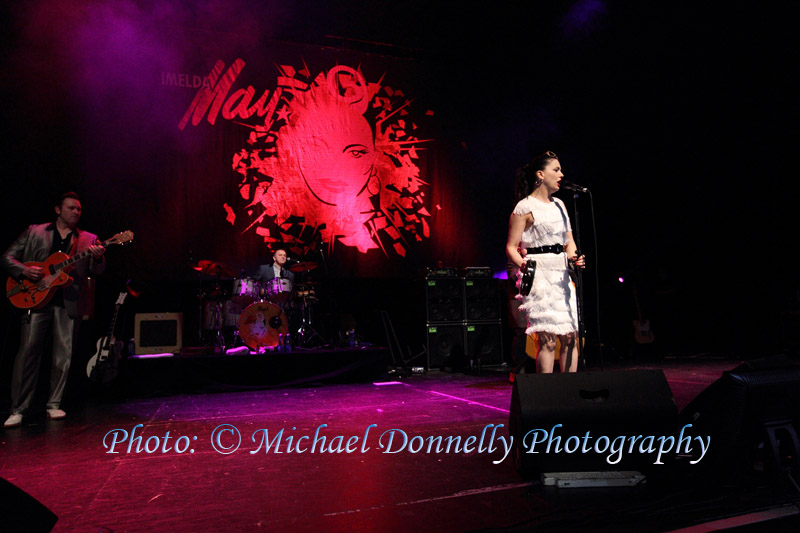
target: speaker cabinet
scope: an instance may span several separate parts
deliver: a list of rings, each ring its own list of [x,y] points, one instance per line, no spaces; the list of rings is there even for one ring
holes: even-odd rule
[[[620,437],[641,437],[638,442],[648,436],[677,436],[677,408],[662,370],[630,370],[620,371],[555,374],[519,374],[514,384],[510,411],[509,430],[514,439],[512,452],[518,469],[524,474],[536,474],[544,472],[617,471],[629,470],[644,471],[653,468],[669,468],[668,464],[674,457],[674,450],[661,456],[662,465],[654,465],[657,456],[638,452],[638,446],[634,445],[633,453],[629,453],[627,439],[619,462],[611,465],[606,458],[616,459],[611,444]],[[556,449],[556,443],[561,447],[560,453]],[[533,439],[540,441],[534,446]],[[590,438],[584,439],[588,432]]]
[[[502,328],[500,323],[486,324],[468,324],[465,327],[467,350],[467,356],[471,363],[470,367],[495,364],[501,364],[503,360],[502,337]]]
[[[58,522],[58,517],[35,498],[6,480],[0,477],[0,512],[2,516],[3,531],[50,532]]]
[[[746,362],[732,370],[724,372],[720,378],[697,396],[681,413],[681,425],[691,423],[699,433],[710,436],[712,444],[708,453],[693,469],[705,472],[707,477],[727,483],[768,483],[776,489],[785,485],[788,479],[786,473],[790,472],[795,479],[800,477],[800,385],[800,366],[786,356],[780,355]],[[795,488],[785,486],[794,493]]]
[[[465,290],[465,308],[467,321],[495,321],[501,318],[500,314],[501,306],[499,281],[493,278],[467,278],[464,280]]]
[[[464,311],[463,282],[463,278],[428,278],[426,281],[426,300],[427,322],[431,323],[454,322],[459,322],[463,321]]]
[[[428,324],[427,329],[428,363],[428,369],[437,368],[458,368],[466,366],[464,329],[462,324]]]

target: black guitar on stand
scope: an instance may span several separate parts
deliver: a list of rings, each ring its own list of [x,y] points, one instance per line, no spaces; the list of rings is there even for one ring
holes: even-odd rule
[[[118,343],[113,335],[117,318],[121,307],[124,303],[127,296],[127,292],[121,292],[116,302],[115,308],[107,335],[99,339],[97,343],[97,352],[89,361],[87,365],[87,375],[90,380],[99,383],[109,383],[117,377],[121,347],[122,343]]]

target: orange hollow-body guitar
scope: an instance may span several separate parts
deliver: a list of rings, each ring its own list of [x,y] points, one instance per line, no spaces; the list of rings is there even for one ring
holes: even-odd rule
[[[62,252],[55,252],[43,262],[27,262],[24,266],[38,266],[42,268],[43,278],[36,283],[24,278],[17,280],[9,277],[6,287],[6,294],[11,304],[20,309],[33,310],[40,309],[49,302],[58,288],[72,284],[72,279],[69,274],[74,264],[90,255],[90,251],[86,250],[71,257]],[[100,246],[107,247],[113,244],[124,244],[133,240],[133,231],[124,231],[99,244]]]

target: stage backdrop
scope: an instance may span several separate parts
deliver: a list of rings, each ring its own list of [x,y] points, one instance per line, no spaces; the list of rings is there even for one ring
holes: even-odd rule
[[[414,102],[419,89],[413,85],[413,64],[310,47],[272,43],[258,52],[237,56],[194,48],[182,70],[160,72],[158,91],[182,91],[184,107],[163,110],[174,118],[177,137],[190,149],[174,162],[175,187],[164,192],[164,199],[185,196],[184,223],[175,229],[175,239],[194,241],[193,254],[247,267],[267,257],[267,248],[285,244],[291,257],[323,261],[340,272],[366,276],[396,271],[405,259],[420,258],[423,243],[431,238],[433,214],[443,208],[432,193],[431,146],[435,140],[427,137],[425,124],[435,114]]]
[[[435,106],[415,60],[262,39],[258,36],[156,24],[140,13],[117,13],[106,8],[90,11],[59,14],[48,11],[53,37],[26,36],[12,52],[26,86],[17,97],[49,101],[56,91],[60,97],[53,111],[66,119],[56,130],[70,145],[59,149],[73,161],[62,161],[61,170],[74,165],[72,178],[50,175],[48,163],[40,163],[37,179],[50,191],[73,187],[83,195],[86,227],[103,235],[131,228],[136,235],[135,252],[127,253],[129,275],[146,279],[184,279],[190,266],[206,258],[249,273],[270,260],[273,247],[285,245],[291,258],[317,262],[329,276],[408,277],[424,266],[439,263],[467,266],[465,251],[477,248],[457,232],[469,227],[470,210],[454,206],[452,190],[458,187],[439,153]],[[53,84],[38,77],[45,67]],[[37,136],[51,137],[43,128]]]

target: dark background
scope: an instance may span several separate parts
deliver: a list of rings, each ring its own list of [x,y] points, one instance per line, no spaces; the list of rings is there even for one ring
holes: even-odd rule
[[[181,68],[180,49],[163,43],[195,43],[202,34],[205,48],[228,47],[243,55],[273,45],[325,48],[326,52],[402,65],[413,72],[420,107],[436,110],[430,133],[437,140],[427,163],[437,195],[449,207],[433,227],[434,237],[405,262],[384,272],[329,272],[329,320],[345,322],[344,313],[368,322],[375,308],[390,308],[413,338],[419,293],[407,290],[421,266],[441,263],[459,268],[486,265],[502,272],[508,216],[513,206],[513,170],[543,149],[558,152],[567,178],[592,189],[593,207],[585,196],[579,200],[582,247],[590,258],[586,276],[587,322],[593,345],[599,336],[611,354],[631,353],[631,320],[636,317],[631,287],[638,286],[641,306],[666,354],[708,352],[758,356],[797,346],[798,282],[794,261],[796,187],[791,163],[795,85],[790,79],[798,58],[789,44],[791,16],[781,8],[735,1],[718,8],[687,3],[642,3],[602,1],[495,3],[476,8],[434,2],[364,3],[205,1],[71,2],[8,3],[1,8],[1,116],[5,143],[2,242],[9,244],[26,225],[52,219],[52,201],[62,190],[78,190],[85,206],[82,226],[104,237],[129,226],[167,230],[163,239],[139,239],[131,248],[109,250],[109,271],[99,283],[96,329],[106,328],[108,312],[125,279],[136,278],[146,292],[130,311],[188,310],[195,285],[186,285],[186,264],[204,257],[207,220],[184,210],[201,193],[188,187],[183,198],[167,203],[168,168],[177,168],[185,158],[172,118],[157,116],[153,102],[135,98],[143,86],[141,71]],[[13,314],[6,303],[3,309],[5,368],[16,347]],[[560,193],[572,212],[572,195]],[[76,28],[92,28],[95,34],[78,34]],[[229,168],[229,150],[219,156]]]

